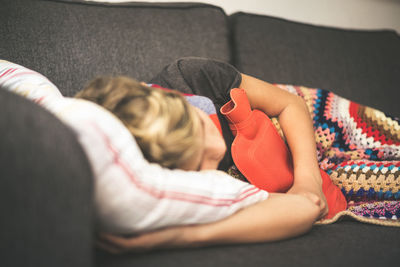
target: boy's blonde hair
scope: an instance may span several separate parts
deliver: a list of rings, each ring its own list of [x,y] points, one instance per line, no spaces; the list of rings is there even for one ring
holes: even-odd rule
[[[199,134],[201,130],[201,124],[200,119],[194,110],[182,95],[177,92],[148,87],[130,78],[122,76],[116,77],[100,77],[93,80],[81,91],[76,94],[75,97],[85,99],[96,103],[104,107],[118,117],[125,125],[135,138],[145,157],[151,162],[155,162],[170,169],[179,168],[188,164],[194,157],[200,146],[200,141]]]

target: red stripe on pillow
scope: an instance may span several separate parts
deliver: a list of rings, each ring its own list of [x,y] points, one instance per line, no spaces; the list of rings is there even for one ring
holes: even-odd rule
[[[10,73],[14,72],[16,69],[11,68],[7,70],[2,74],[1,73],[0,78],[5,76],[9,74]]]
[[[242,192],[237,198],[231,199],[228,198],[224,199],[225,198],[216,199],[205,196],[191,194],[180,192],[161,190],[155,188],[149,185],[144,184],[136,178],[132,171],[120,158],[118,152],[114,148],[106,134],[94,123],[92,125],[96,130],[97,132],[101,134],[109,149],[113,153],[114,159],[114,163],[120,167],[127,175],[135,185],[139,189],[151,195],[156,198],[162,199],[165,198],[195,203],[214,206],[229,206],[233,204],[237,203],[261,191],[260,189],[253,186],[249,186],[249,188]]]

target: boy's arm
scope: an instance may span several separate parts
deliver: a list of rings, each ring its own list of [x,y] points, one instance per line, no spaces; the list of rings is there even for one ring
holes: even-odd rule
[[[173,227],[144,234],[130,238],[104,234],[100,236],[98,246],[112,253],[131,252],[141,252],[155,249],[179,247],[195,247],[211,245],[234,243],[251,243],[280,240],[296,236],[305,233],[310,229],[317,218],[319,213],[319,208],[307,198],[300,195],[288,194],[276,194],[272,193],[267,199],[241,210],[227,218],[216,222],[202,225],[183,226]]]
[[[271,117],[278,117],[280,125],[284,133],[292,155],[294,170],[294,183],[288,193],[301,194],[307,197],[320,207],[320,218],[324,217],[328,212],[328,206],[324,195],[322,191],[322,181],[317,159],[315,139],[312,121],[307,107],[302,98],[281,89],[266,82],[250,76],[242,74],[242,81],[240,87],[245,90],[251,106],[254,109],[258,109],[264,112]]]

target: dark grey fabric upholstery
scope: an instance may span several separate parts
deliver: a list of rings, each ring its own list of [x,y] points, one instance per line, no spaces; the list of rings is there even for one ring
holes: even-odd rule
[[[400,37],[393,31],[365,31],[345,30],[313,26],[274,18],[243,13],[236,13],[231,18],[231,22],[234,45],[233,53],[234,57],[234,65],[241,71],[271,82],[308,86],[331,90],[340,95],[366,105],[372,106],[395,116],[400,116],[400,107],[398,103],[400,96]]]
[[[241,71],[272,82],[304,85],[332,90],[338,94],[399,116],[400,53],[399,36],[390,31],[374,32],[343,30],[306,25],[269,17],[240,13],[231,16],[229,21],[221,9],[210,5],[191,3],[149,3],[97,4],[78,1],[2,0],[0,7],[0,59],[9,60],[40,72],[56,84],[64,95],[71,96],[94,76],[104,74],[123,74],[147,81],[173,60],[186,56],[208,57],[232,63]],[[272,243],[161,251],[142,254],[110,255],[98,249],[93,260],[92,175],[87,160],[73,133],[46,110],[14,94],[0,90],[0,209],[2,213],[0,221],[0,266],[193,266],[397,266],[400,261],[400,228],[383,227],[348,221],[316,227],[308,234],[294,239]]]
[[[181,4],[165,5],[132,3],[123,5],[91,4],[54,2],[35,0],[24,1],[18,0],[5,0],[0,10],[1,25],[0,30],[0,58],[15,62],[42,73],[58,86],[64,95],[70,96],[77,92],[90,79],[97,75],[120,74],[128,75],[137,79],[147,81],[161,70],[163,66],[182,56],[193,56],[208,57],[226,61],[230,60],[229,40],[226,14],[220,8],[203,4]]]
[[[358,223],[349,221],[336,224],[316,227],[308,234],[297,238],[279,242],[259,244],[222,246],[197,249],[193,249],[162,251],[141,255],[110,255],[100,251],[97,252],[97,266],[106,267],[155,266],[171,267],[180,266],[200,267],[209,266],[239,267],[280,266],[290,267],[295,266],[314,267],[361,266],[397,266],[400,259],[399,251],[400,245],[400,228],[389,228]]]
[[[0,265],[9,267],[20,266],[79,266],[86,267],[92,265],[93,237],[92,205],[93,189],[92,174],[86,157],[73,132],[47,111],[35,104],[19,96],[0,88],[0,209],[1,213],[0,226]]]

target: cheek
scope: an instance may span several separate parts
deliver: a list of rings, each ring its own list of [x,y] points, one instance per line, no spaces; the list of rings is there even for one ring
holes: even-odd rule
[[[218,137],[219,135],[218,141],[218,145],[216,146],[218,150],[217,152],[219,155],[223,155],[220,157],[222,158],[224,154],[225,155],[227,148],[224,140],[222,136],[219,133]]]
[[[218,165],[220,160],[222,160],[222,159],[226,152],[227,148],[225,142],[223,138],[219,132],[218,132],[212,136],[212,141],[210,142],[209,151],[210,152],[209,154],[213,160],[214,160],[218,161]]]
[[[213,125],[211,134],[214,148],[215,148],[217,153],[220,154],[225,154],[227,148],[226,147],[225,141],[222,135],[219,131],[215,125]]]
[[[225,153],[227,148],[224,140],[222,135],[214,124],[210,122],[206,134],[206,143],[208,143],[208,147],[210,150],[213,159],[221,160]]]
[[[217,169],[220,162],[225,154],[226,150],[226,146],[224,141],[220,134],[218,132],[218,135],[210,135],[208,136],[205,149],[204,156],[201,166],[201,170],[212,169]]]

